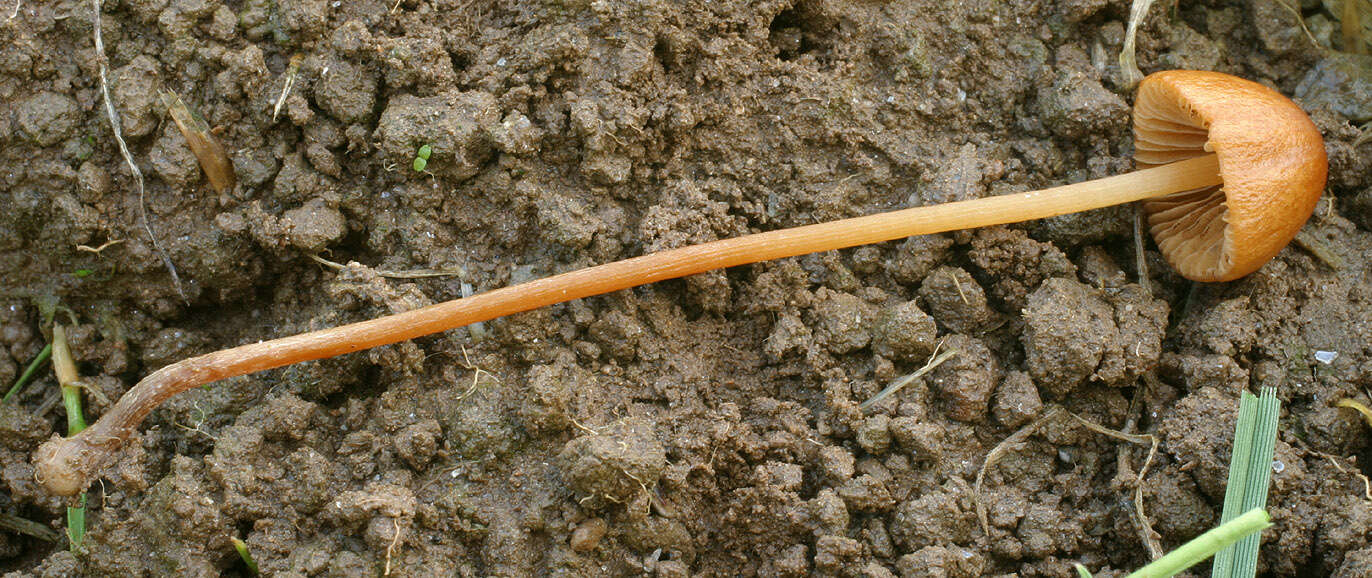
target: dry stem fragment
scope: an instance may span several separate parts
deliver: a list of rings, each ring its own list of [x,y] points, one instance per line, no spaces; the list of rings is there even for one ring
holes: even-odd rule
[[[1086,428],[1103,435],[1131,443],[1140,444],[1150,444],[1149,452],[1136,476],[1133,495],[1134,509],[1132,514],[1138,527],[1141,539],[1147,547],[1153,560],[1161,558],[1164,553],[1156,533],[1151,526],[1151,521],[1146,515],[1143,505],[1143,482],[1159,445],[1157,437],[1149,434],[1131,434],[1103,427],[1070,412],[1067,414]]]
[[[174,92],[166,92],[161,95],[163,103],[197,159],[201,168],[215,191],[222,194],[232,189],[236,183],[236,176],[231,162],[223,147],[210,131],[210,127],[203,117],[193,110]]]
[[[285,76],[282,90],[275,103],[273,108],[272,121],[276,121],[279,113],[292,89],[299,71],[302,55],[297,54],[291,57]]]
[[[985,473],[1005,455],[1021,444],[1030,436],[1038,432],[1045,426],[1058,420],[1065,415],[1091,431],[1127,442],[1150,445],[1149,453],[1137,476],[1133,497],[1135,508],[1134,514],[1140,526],[1140,533],[1154,560],[1163,554],[1143,508],[1142,493],[1143,479],[1156,453],[1158,442],[1156,436],[1125,433],[1100,426],[1058,406],[1053,406],[1044,412],[1038,419],[1010,435],[988,453],[976,477],[973,495],[974,505],[983,533],[989,536],[989,523],[985,503],[982,499]]]
[[[379,277],[397,279],[418,279],[457,276],[466,276],[466,271],[460,267],[455,269],[422,269],[406,271],[380,270],[373,270]],[[341,271],[349,266],[325,259],[317,255],[309,255],[309,258],[320,264],[332,269]]]

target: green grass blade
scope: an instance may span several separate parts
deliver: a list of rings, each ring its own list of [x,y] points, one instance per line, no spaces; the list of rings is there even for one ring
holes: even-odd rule
[[[67,508],[67,531],[71,552],[79,552],[83,547],[86,530],[85,513],[86,515],[85,507],[87,495],[83,492],[79,498],[79,506],[71,506]]]
[[[82,407],[82,390],[78,380],[78,374],[73,356],[70,351],[65,334],[65,329],[61,324],[53,325],[53,361],[54,371],[58,378],[68,422],[68,436],[74,436],[86,428]]]
[[[22,389],[24,385],[28,383],[42,366],[50,358],[52,351],[52,346],[50,343],[45,346],[28,366],[15,383],[0,401],[1,402],[7,402],[13,396]]]
[[[1240,408],[1232,444],[1230,465],[1221,520],[1222,524],[1232,519],[1241,508],[1246,487],[1247,470],[1253,446],[1252,437],[1257,417],[1252,401],[1256,398],[1244,390],[1241,394]],[[1234,563],[1234,550],[1228,549],[1218,554],[1212,566],[1212,578],[1226,577],[1231,576]]]
[[[1129,575],[1128,578],[1164,578],[1172,576],[1210,557],[1220,550],[1243,540],[1259,535],[1261,530],[1271,526],[1269,515],[1263,509],[1254,509],[1194,538],[1161,558]]]
[[[1260,399],[1244,391],[1242,396],[1236,428],[1225,500],[1221,521],[1226,523],[1255,508],[1265,508],[1271,475],[1280,406],[1273,388],[1264,388]],[[1211,578],[1251,578],[1256,575],[1260,534],[1255,532],[1217,554],[1212,569]]]
[[[82,406],[82,389],[78,381],[78,372],[67,342],[64,327],[59,324],[54,324],[52,332],[52,359],[54,372],[58,378],[68,422],[68,436],[74,436],[86,428]],[[82,551],[86,529],[85,505],[87,497],[86,493],[80,493],[78,506],[67,507],[68,538],[70,550],[74,553]]]

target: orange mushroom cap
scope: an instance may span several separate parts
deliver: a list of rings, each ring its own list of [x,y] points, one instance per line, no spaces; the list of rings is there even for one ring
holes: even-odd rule
[[[1144,201],[1151,231],[1164,257],[1187,279],[1208,282],[1231,281],[1257,270],[1289,243],[1310,216],[1325,185],[1328,167],[1322,136],[1308,116],[1290,99],[1260,84],[1222,73],[1199,71],[1164,71],[1147,76],[1139,86],[1134,112],[1135,158],[1138,168],[1147,168],[1215,152],[1223,184]]]

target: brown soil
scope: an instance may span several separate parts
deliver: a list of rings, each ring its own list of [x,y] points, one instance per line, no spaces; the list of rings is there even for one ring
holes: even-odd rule
[[[242,575],[229,537],[244,538],[264,573],[286,576],[425,575],[1066,576],[1075,561],[1109,576],[1145,563],[1131,493],[1146,449],[1059,424],[1003,456],[985,479],[989,534],[978,524],[973,481],[989,449],[1057,404],[1115,429],[1131,421],[1163,442],[1145,482],[1145,507],[1165,548],[1188,540],[1218,519],[1238,392],[1273,385],[1286,405],[1261,565],[1270,576],[1367,576],[1372,566],[1372,503],[1358,474],[1372,438],[1357,414],[1332,404],[1372,387],[1372,145],[1354,146],[1372,110],[1368,62],[1316,49],[1276,1],[1215,1],[1155,7],[1139,37],[1142,68],[1207,67],[1256,79],[1304,99],[1329,143],[1331,188],[1305,231],[1312,238],[1238,283],[1199,286],[1178,278],[1150,251],[1153,295],[1136,285],[1128,208],[763,263],[576,302],[378,350],[226,381],[182,395],[153,415],[134,445],[91,493],[86,551],[0,531],[0,568],[26,576]],[[91,418],[148,371],[199,352],[382,315],[571,269],[686,244],[913,205],[992,195],[1117,173],[1131,168],[1128,100],[1117,66],[1127,2],[965,2],[458,0],[108,0],[102,12],[112,91],[132,153],[147,176],[150,223],[186,286],[183,301],[139,221],[137,190],[112,138],[100,97],[89,2],[20,0],[0,18],[0,384],[9,384],[46,342],[45,310],[70,308]],[[65,501],[46,496],[34,481],[29,452],[64,426],[50,377],[0,409],[0,510],[63,530]],[[232,157],[239,186],[213,193],[156,94],[173,89],[208,119]],[[865,413],[857,405],[926,362],[939,341],[958,356]],[[1319,42],[1341,42],[1325,7],[1302,2]],[[405,279],[379,271],[461,270],[455,277]],[[276,119],[272,114],[295,55],[299,74]],[[421,144],[433,146],[427,174],[410,169]],[[307,258],[318,253],[351,266],[337,272]]]

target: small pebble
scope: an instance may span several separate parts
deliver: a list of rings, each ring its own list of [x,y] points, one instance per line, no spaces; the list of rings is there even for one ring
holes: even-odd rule
[[[569,541],[570,547],[575,551],[584,553],[594,550],[607,532],[608,528],[607,523],[601,518],[591,518],[581,523],[573,532]]]

